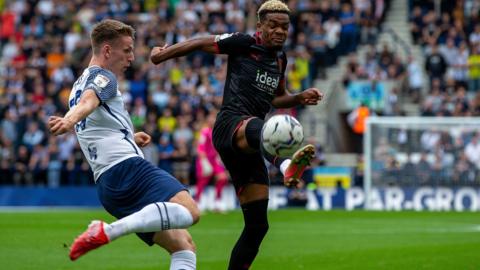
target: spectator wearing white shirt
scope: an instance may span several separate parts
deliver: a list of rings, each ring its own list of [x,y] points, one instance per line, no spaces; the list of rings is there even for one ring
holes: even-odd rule
[[[476,47],[476,46],[480,45],[480,24],[476,24],[478,25],[475,25],[474,32],[472,32],[469,36],[469,40],[470,44],[472,47]]]
[[[64,36],[65,52],[68,54],[72,53],[75,49],[77,45],[77,44],[80,40],[81,42],[82,36],[78,28],[79,27],[72,26],[69,32]]]
[[[466,42],[462,42],[459,46],[459,48],[456,56],[452,64],[452,77],[458,85],[459,84],[466,86],[467,85],[468,77],[468,63],[469,53]]]
[[[424,77],[423,70],[415,59],[411,56],[409,56],[408,59],[407,73],[408,75],[409,93],[412,98],[412,101],[417,102],[418,102],[420,98],[421,90],[423,87],[424,81]]]
[[[480,169],[480,147],[479,138],[480,136],[477,132],[471,139],[471,141],[466,145],[465,150],[465,154],[467,157],[467,159],[475,165],[477,169]]]
[[[441,136],[439,132],[434,130],[428,130],[424,132],[423,132],[420,139],[423,150],[427,151],[428,152],[433,152],[438,144],[439,144]]]
[[[28,128],[26,132],[27,133],[24,133],[22,141],[27,146],[29,150],[33,149],[33,147],[41,143],[44,138],[44,134],[45,135],[43,131],[39,129],[39,126],[37,122],[33,121],[28,124]]]
[[[439,51],[445,59],[450,68],[448,72],[450,73],[452,66],[455,62],[455,59],[458,53],[458,48],[456,47],[453,39],[449,38],[448,40],[447,38],[446,44],[440,46]]]

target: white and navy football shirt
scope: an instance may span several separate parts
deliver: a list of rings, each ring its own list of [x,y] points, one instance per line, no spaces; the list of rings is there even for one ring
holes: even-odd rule
[[[72,108],[79,102],[81,96],[85,90],[90,89],[95,92],[100,101],[100,105],[85,119],[75,124],[75,130],[79,143],[84,154],[93,171],[95,182],[101,174],[118,163],[131,157],[139,156],[143,158],[143,154],[139,147],[134,143],[134,133],[133,126],[128,113],[125,108],[121,93],[118,89],[116,76],[110,71],[97,66],[89,66],[83,73],[74,84],[69,99],[69,107]]]

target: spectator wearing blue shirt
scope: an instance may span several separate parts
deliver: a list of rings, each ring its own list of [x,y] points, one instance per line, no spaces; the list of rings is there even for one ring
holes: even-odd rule
[[[341,32],[340,41],[342,45],[340,50],[341,54],[347,54],[356,50],[358,36],[357,21],[355,14],[350,3],[345,3],[342,5],[342,9],[339,16],[342,27]]]

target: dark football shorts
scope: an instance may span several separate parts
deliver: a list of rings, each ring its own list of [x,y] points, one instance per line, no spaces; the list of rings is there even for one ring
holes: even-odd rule
[[[140,210],[149,204],[157,202],[167,202],[180,191],[187,190],[178,180],[163,170],[153,165],[141,157],[132,157],[121,162],[115,165],[102,174],[97,181],[97,191],[101,202],[107,212],[119,219],[136,212]],[[155,232],[149,233],[137,233],[137,236],[150,246],[154,244],[153,239]]]
[[[260,151],[253,153],[244,153],[237,149],[233,142],[235,132],[243,121],[251,117],[250,116],[218,114],[213,130],[213,143],[232,179],[233,184],[238,194],[245,185],[252,183],[267,185],[269,185],[269,180],[268,173],[263,156],[262,156]]]

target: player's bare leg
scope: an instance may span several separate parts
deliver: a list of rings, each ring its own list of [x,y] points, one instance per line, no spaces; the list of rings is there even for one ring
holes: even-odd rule
[[[245,186],[237,195],[240,204],[245,204],[253,201],[264,200],[269,198],[269,188],[267,185],[259,184],[252,183]]]
[[[171,261],[170,270],[176,270],[181,269],[188,270],[192,270],[196,269],[196,253],[195,255],[196,248],[191,236],[187,230],[183,229],[175,229],[155,233],[153,240],[154,242],[162,247],[170,253],[171,257]]]

